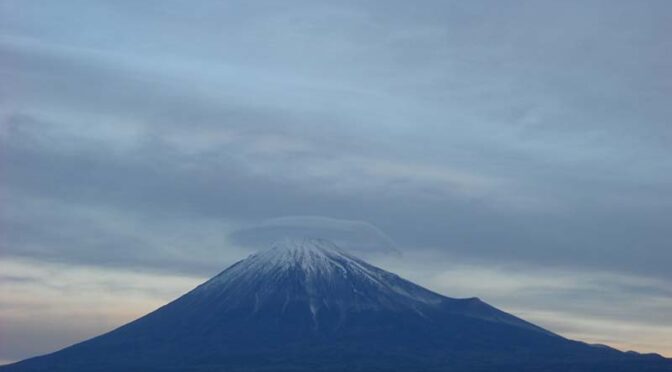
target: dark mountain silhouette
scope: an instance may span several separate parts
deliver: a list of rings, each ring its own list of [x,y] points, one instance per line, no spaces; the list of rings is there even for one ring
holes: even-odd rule
[[[594,346],[567,339],[497,309],[476,298],[454,299],[437,294],[354,257],[325,241],[304,239],[279,243],[269,250],[242,260],[180,298],[141,318],[108,333],[51,354],[30,359],[0,368],[1,372],[18,371],[304,371],[570,371],[579,372],[672,371],[672,361],[653,354],[624,353],[604,346]]]

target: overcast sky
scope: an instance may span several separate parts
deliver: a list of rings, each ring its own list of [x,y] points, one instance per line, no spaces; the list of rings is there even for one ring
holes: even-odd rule
[[[672,7],[670,1],[304,1],[0,1],[0,362],[48,352],[116,327],[163,304],[284,233],[326,236],[386,268],[451,297],[477,297],[569,337],[672,356]]]

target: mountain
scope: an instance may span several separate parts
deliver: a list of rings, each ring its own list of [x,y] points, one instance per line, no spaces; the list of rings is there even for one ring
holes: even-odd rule
[[[149,314],[108,333],[51,354],[30,359],[0,368],[1,372],[20,371],[278,371],[536,371],[610,372],[619,371],[672,371],[672,361],[656,355],[625,353],[603,346],[594,346],[567,339],[495,308],[476,298],[455,299],[442,296],[356,258],[324,240],[302,239],[278,243],[270,249],[240,261],[185,295]]]

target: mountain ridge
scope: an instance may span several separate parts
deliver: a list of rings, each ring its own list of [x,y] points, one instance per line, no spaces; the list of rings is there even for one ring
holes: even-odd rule
[[[181,297],[151,313],[110,332],[48,355],[1,367],[0,371],[172,371],[212,371],[224,369],[234,371],[296,371],[311,370],[340,371],[347,369],[366,371],[523,371],[527,370],[564,371],[671,371],[672,362],[654,356],[634,355],[570,340],[495,308],[476,298],[454,299],[431,291],[359,259],[327,241],[318,239],[280,241],[268,250],[254,254],[236,263]]]

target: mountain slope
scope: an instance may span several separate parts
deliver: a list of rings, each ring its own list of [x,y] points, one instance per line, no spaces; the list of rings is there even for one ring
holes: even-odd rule
[[[306,239],[281,242],[267,251],[248,257],[171,303],[137,320],[106,334],[51,354],[4,367],[0,371],[248,371],[340,371],[345,370],[378,371],[672,371],[672,362],[659,357],[624,353],[608,348],[599,348],[566,339],[488,305],[477,299],[452,299],[430,291],[352,256],[327,241]]]

